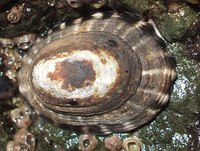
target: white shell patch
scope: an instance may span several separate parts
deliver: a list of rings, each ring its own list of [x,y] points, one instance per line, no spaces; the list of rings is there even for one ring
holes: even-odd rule
[[[77,50],[70,53],[66,52],[64,53],[60,53],[55,56],[54,56],[47,60],[42,60],[37,63],[33,69],[32,75],[33,77],[33,81],[32,81],[34,86],[42,91],[51,95],[54,97],[64,99],[82,99],[87,98],[93,96],[98,97],[100,98],[105,96],[107,92],[112,89],[119,75],[118,73],[119,71],[119,66],[117,60],[111,55],[107,52],[105,51],[101,51],[101,52],[97,54],[91,51],[87,50]],[[88,61],[92,63],[93,70],[95,71],[95,80],[89,85],[71,90],[63,89],[62,86],[63,82],[61,81],[56,81],[52,80],[48,77],[48,73],[56,71],[55,70],[56,64],[63,61],[66,60],[71,63],[73,64],[74,61]]]

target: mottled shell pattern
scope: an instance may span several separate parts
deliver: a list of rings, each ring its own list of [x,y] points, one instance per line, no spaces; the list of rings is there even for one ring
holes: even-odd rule
[[[107,134],[114,132],[124,132],[132,130],[152,120],[167,104],[169,100],[171,86],[175,77],[174,64],[174,59],[166,49],[165,42],[155,34],[153,26],[137,17],[127,14],[119,14],[112,12],[100,13],[98,12],[87,18],[79,18],[73,21],[73,24],[69,25],[61,24],[60,30],[52,33],[45,38],[36,42],[29,52],[24,58],[22,67],[19,73],[19,88],[21,93],[34,109],[38,113],[48,118],[56,124],[70,128],[77,128],[78,131],[86,133]]]

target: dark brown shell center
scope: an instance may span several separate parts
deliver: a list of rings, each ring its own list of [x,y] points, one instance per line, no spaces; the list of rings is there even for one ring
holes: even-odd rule
[[[56,63],[55,70],[54,72],[50,72],[47,74],[50,79],[52,80],[59,81],[59,82],[62,81],[62,88],[71,91],[75,89],[73,88],[79,88],[90,85],[95,79],[95,75],[96,75],[92,65],[91,62],[87,61],[76,61],[70,62],[66,60],[65,61]]]

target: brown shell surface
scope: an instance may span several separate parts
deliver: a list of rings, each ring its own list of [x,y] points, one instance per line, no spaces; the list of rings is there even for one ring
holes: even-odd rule
[[[162,39],[157,36],[152,25],[136,17],[126,14],[119,15],[115,13],[96,13],[87,18],[80,18],[76,20],[70,25],[61,25],[59,30],[50,34],[45,38],[37,41],[23,60],[23,64],[18,76],[20,92],[35,110],[38,113],[49,119],[58,125],[76,129],[81,132],[87,133],[104,134],[108,134],[114,132],[124,132],[132,130],[154,119],[159,112],[167,105],[170,97],[170,89],[175,78],[174,63],[174,59],[168,51]]]

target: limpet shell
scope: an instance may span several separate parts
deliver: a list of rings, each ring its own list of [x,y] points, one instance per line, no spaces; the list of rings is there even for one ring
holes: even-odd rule
[[[124,132],[132,130],[152,120],[167,104],[169,100],[172,83],[175,78],[174,63],[174,59],[167,50],[164,41],[156,35],[153,26],[137,17],[129,14],[120,14],[110,12],[104,13],[96,13],[87,18],[81,18],[77,19],[70,25],[62,25],[60,30],[52,33],[45,38],[35,43],[23,60],[23,64],[19,74],[19,88],[21,93],[34,109],[38,113],[50,119],[55,124],[69,128],[74,128],[84,133],[108,134],[114,132]]]

